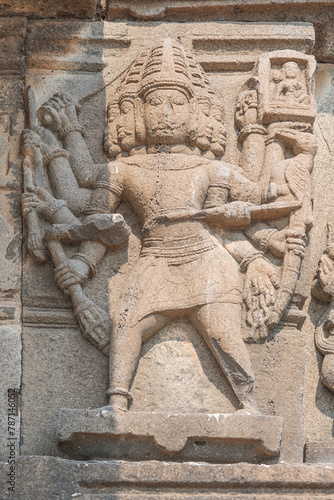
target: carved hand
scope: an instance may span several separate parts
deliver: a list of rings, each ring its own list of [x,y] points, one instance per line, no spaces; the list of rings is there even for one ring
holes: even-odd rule
[[[240,130],[247,125],[256,124],[258,120],[258,98],[256,90],[248,90],[241,93],[237,102],[235,118],[237,127]]]
[[[224,225],[231,227],[241,227],[248,226],[251,221],[251,214],[248,203],[243,202],[239,201],[235,201],[222,206],[222,213]]]
[[[47,190],[40,188],[36,188],[32,187],[28,188],[26,192],[22,194],[21,200],[22,202],[22,210],[25,218],[29,212],[36,209],[40,215],[45,215],[52,205],[55,199]]]
[[[275,136],[288,146],[291,147],[295,155],[302,153],[311,155],[312,159],[315,156],[317,149],[316,137],[312,134],[304,132],[299,130],[295,130],[290,128],[283,128],[276,131]]]
[[[88,278],[89,274],[89,266],[84,262],[80,260],[76,259],[72,259],[65,264],[61,264],[55,268],[55,280],[57,285],[61,290],[66,291],[68,287],[74,284],[82,283]]]
[[[78,126],[78,121],[77,112],[80,108],[69,97],[64,94],[56,94],[39,109],[38,114],[43,125],[54,132],[60,134],[66,128]]]
[[[57,140],[55,136],[49,131],[41,127],[40,127],[37,132],[27,129],[22,132],[22,154],[31,154],[31,152],[34,148],[38,147],[43,155],[48,153],[59,148]]]
[[[267,249],[274,255],[279,258],[283,258],[285,253],[286,243],[286,239],[288,231],[286,230],[281,230],[283,231],[278,231],[272,234],[272,235],[269,239],[267,245]]]
[[[263,330],[263,327],[269,319],[269,307],[275,304],[276,296],[276,290],[279,285],[279,279],[272,265],[263,258],[260,257],[250,262],[246,274],[244,288],[244,299],[248,310],[247,317],[247,321],[252,327],[252,335],[254,335],[257,329]]]
[[[334,290],[333,284],[334,286],[334,263],[332,259],[328,254],[328,248],[325,254],[321,258],[318,268],[318,273],[319,281],[323,290],[327,293],[332,295]]]

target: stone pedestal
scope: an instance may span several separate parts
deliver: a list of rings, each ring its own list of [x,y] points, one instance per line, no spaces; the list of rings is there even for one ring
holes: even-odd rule
[[[62,409],[59,416],[57,435],[68,453],[77,458],[89,459],[104,458],[138,460],[206,461],[211,461],[223,463],[244,462],[256,463],[260,461],[267,463],[277,462],[279,455],[283,420],[279,417],[273,417],[239,412],[232,414],[178,414],[155,412],[127,412],[113,413],[107,409],[85,410]]]

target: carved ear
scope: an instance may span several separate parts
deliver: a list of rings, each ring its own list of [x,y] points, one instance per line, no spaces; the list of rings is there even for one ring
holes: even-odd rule
[[[191,99],[189,104],[190,112],[190,116],[188,128],[188,137],[189,145],[195,145],[197,136],[197,115],[198,111],[197,102],[195,98]]]
[[[143,144],[145,141],[146,136],[146,132],[144,120],[143,115],[144,112],[143,107],[143,103],[141,99],[136,97],[135,102],[135,128],[136,144],[139,145]]]

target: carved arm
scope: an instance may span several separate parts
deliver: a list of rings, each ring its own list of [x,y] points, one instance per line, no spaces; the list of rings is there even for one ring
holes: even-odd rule
[[[48,128],[57,135],[59,140],[63,141],[64,148],[69,152],[70,164],[77,182],[81,188],[91,188],[97,173],[86,143],[84,139],[85,130],[79,123],[77,113],[80,109],[70,97],[62,94],[55,94],[52,98],[39,109],[38,113],[43,125]]]

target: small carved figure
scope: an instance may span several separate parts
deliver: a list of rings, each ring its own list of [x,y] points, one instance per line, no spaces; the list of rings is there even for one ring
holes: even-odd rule
[[[284,104],[288,106],[295,106],[299,104],[309,104],[309,99],[306,85],[300,81],[299,76],[299,68],[297,63],[293,61],[287,61],[283,66],[281,70],[282,80],[277,84],[277,88],[275,92],[277,96],[277,99],[285,101]],[[275,72],[274,77],[277,80],[277,76]]]

